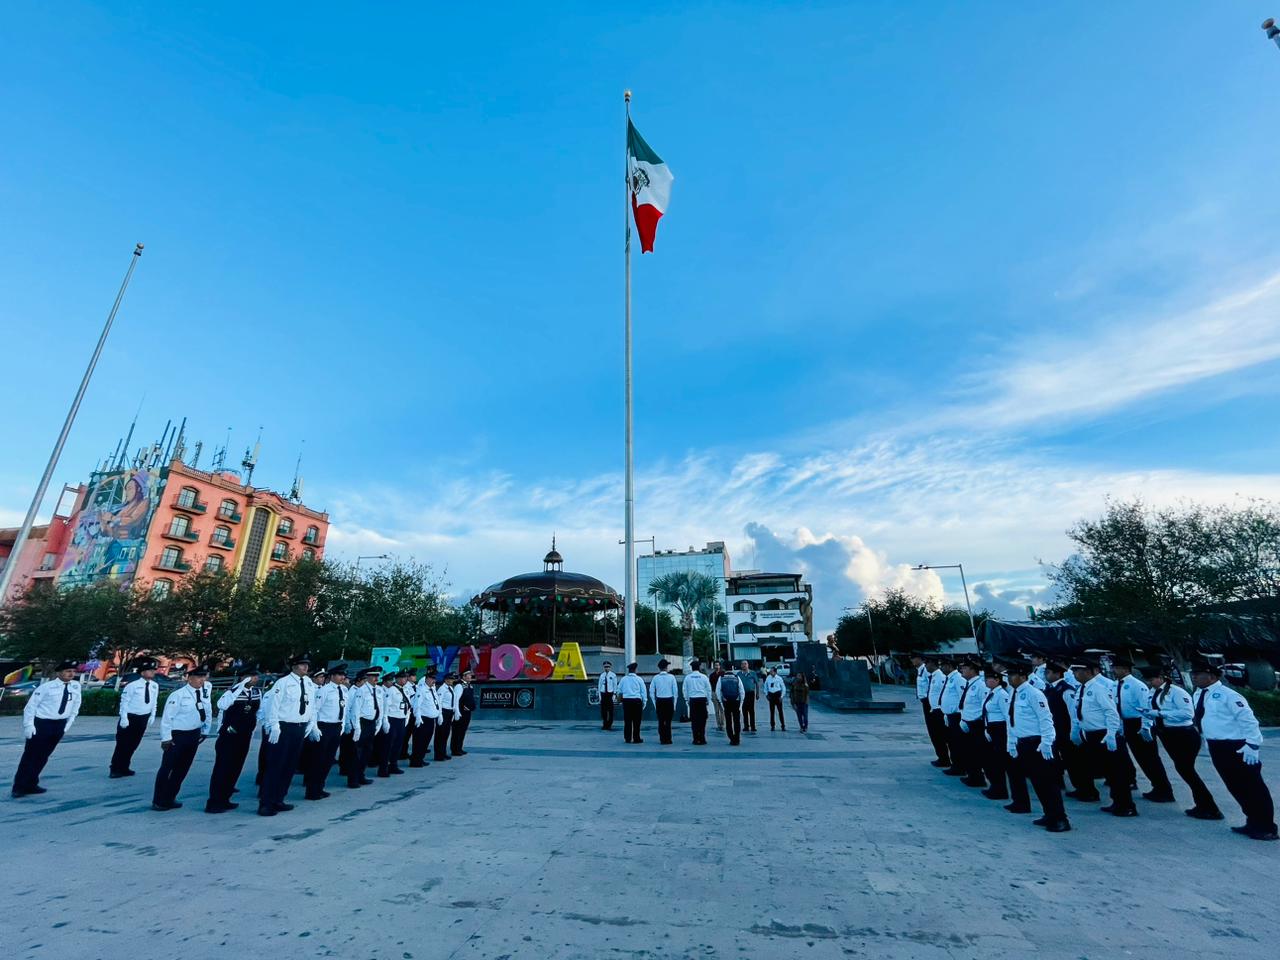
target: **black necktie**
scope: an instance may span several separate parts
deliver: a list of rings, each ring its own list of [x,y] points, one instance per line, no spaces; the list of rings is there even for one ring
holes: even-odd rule
[[[1199,697],[1196,703],[1193,718],[1193,722],[1195,727],[1198,732],[1202,732],[1202,722],[1205,711],[1205,699],[1206,689],[1202,688],[1199,692]]]
[[[1117,683],[1116,694],[1116,702],[1117,712],[1122,722],[1124,718],[1123,702],[1124,678],[1120,678]]]
[[[966,683],[962,691],[962,694],[959,703],[959,709],[962,711],[968,691],[973,682],[972,679]]]
[[[64,689],[58,713],[60,715],[66,711],[69,702],[70,692],[69,683],[64,683]]]
[[[196,707],[202,725],[206,720],[206,716],[202,700],[202,692],[200,688],[195,689]]]
[[[398,687],[402,700],[402,709],[407,715],[410,711],[410,703],[408,698],[404,691],[403,685]]]
[[[150,696],[149,681],[144,680],[144,704],[150,704]]]
[[[987,707],[995,692],[995,688],[988,691],[988,693],[984,699],[982,710],[982,715],[985,720]]]
[[[344,712],[344,689],[340,686],[338,687],[339,699],[339,713],[338,722],[342,723]]]
[[[1077,692],[1077,719],[1082,725],[1083,719],[1083,702],[1085,694],[1085,685],[1081,685]]]
[[[376,727],[379,719],[379,708],[378,701],[379,699],[377,686],[370,689],[373,695],[374,715],[374,721]]]
[[[1010,701],[1009,724],[1011,732],[1013,732],[1015,728],[1015,713],[1016,701],[1018,693],[1018,688],[1015,688],[1011,694]]]
[[[298,681],[300,689],[299,710],[299,716],[306,714],[305,713],[308,701],[306,692],[305,683],[303,679],[300,676]]]

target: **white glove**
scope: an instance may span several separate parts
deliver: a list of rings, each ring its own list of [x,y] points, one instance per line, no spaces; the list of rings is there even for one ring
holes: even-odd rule
[[[281,729],[278,723],[272,723],[267,729],[269,743],[274,744],[278,743],[281,733]]]
[[[360,730],[358,726],[352,729],[352,743],[360,741]]]
[[[1070,736],[1072,743],[1077,746],[1081,746],[1083,743],[1083,738],[1082,733],[1078,730],[1073,730]]]
[[[967,721],[962,720],[959,724],[961,731],[965,733],[970,733],[970,727]]]
[[[1108,732],[1104,738],[1104,745],[1109,752],[1115,752],[1118,747],[1117,737],[1115,733]]]
[[[120,718],[119,725],[120,728],[125,729],[129,727],[129,721],[127,716]]]
[[[1054,759],[1053,745],[1042,742],[1039,747],[1039,751],[1041,755],[1045,760],[1050,761]]]
[[[1008,747],[1008,753],[1011,758],[1017,759],[1018,753],[1016,745]]]
[[[985,740],[989,743],[993,743],[992,737],[989,731],[984,731],[984,736]]]
[[[1245,764],[1251,766],[1260,765],[1260,749],[1245,743],[1242,748],[1236,752],[1241,755]]]
[[[307,739],[317,743],[321,738],[321,734],[318,727],[310,727],[307,732]]]
[[[35,735],[36,729],[34,725],[24,725],[23,730],[25,739],[30,739]]]
[[[1140,735],[1144,741],[1150,743],[1154,741],[1153,731],[1147,727],[1143,727],[1140,731]]]
[[[155,720],[155,716],[153,713],[150,717],[147,723],[148,729],[154,724]]]

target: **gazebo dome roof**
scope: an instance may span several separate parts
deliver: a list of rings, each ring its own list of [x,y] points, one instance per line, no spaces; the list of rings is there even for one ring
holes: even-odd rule
[[[564,561],[554,546],[544,558],[544,571],[518,574],[491,585],[472,599],[471,604],[488,610],[505,611],[516,609],[529,609],[549,605],[563,605],[568,608],[604,610],[619,608],[623,603],[617,591],[597,578],[582,573],[566,572],[559,568]]]

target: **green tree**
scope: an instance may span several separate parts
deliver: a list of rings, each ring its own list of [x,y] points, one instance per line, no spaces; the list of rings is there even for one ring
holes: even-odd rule
[[[679,618],[684,635],[682,653],[686,663],[694,657],[694,625],[706,626],[715,622],[715,616],[718,608],[719,582],[714,578],[696,571],[678,571],[659,577],[651,582],[647,593],[664,606],[674,608]]]
[[[656,649],[662,654],[677,654],[681,652],[683,644],[683,634],[670,612],[665,609],[660,609],[658,615],[658,629],[659,646],[655,648],[655,636],[654,607],[638,602],[635,607],[637,652],[648,653]]]
[[[197,664],[223,665],[233,660],[244,647],[252,627],[254,588],[240,588],[236,578],[227,571],[212,572],[202,571],[183,578],[171,589],[169,598],[175,631],[165,652],[172,656],[186,658]]]
[[[937,648],[953,640],[971,635],[967,608],[942,604],[931,598],[920,598],[898,587],[886,591],[883,597],[865,599],[854,611],[845,613],[838,622],[836,630],[837,646],[843,655],[868,657],[923,648]],[[974,612],[975,625],[979,627],[990,614],[985,609]]]
[[[67,590],[58,590],[49,581],[32,584],[20,599],[0,609],[0,630],[4,631],[1,647],[7,657],[47,666],[61,660],[85,661],[100,655],[106,655],[126,637],[130,594],[113,584],[82,586]]]

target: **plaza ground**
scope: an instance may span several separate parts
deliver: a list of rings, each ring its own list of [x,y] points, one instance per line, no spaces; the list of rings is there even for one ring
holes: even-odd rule
[[[1182,816],[1190,798],[1179,784],[1177,805],[1142,804],[1137,820],[1116,820],[1087,805],[1069,805],[1075,831],[1051,836],[935,770],[917,709],[901,715],[840,715],[815,707],[809,735],[761,732],[734,749],[714,730],[705,749],[690,746],[687,726],[677,726],[677,744],[660,748],[650,714],[641,747],[623,745],[620,722],[608,735],[591,724],[519,725],[496,713],[476,715],[468,756],[353,791],[334,785],[329,800],[297,803],[297,810],[270,819],[254,816],[252,769],[240,780],[245,809],[214,817],[201,812],[214,750],[205,743],[175,812],[150,811],[151,780],[161,755],[153,734],[135,758],[136,778],[107,780],[113,719],[83,717],[58,749],[43,779],[47,795],[0,802],[5,872],[0,903],[11,958],[310,957],[391,960],[598,958],[985,958],[1208,960],[1273,957],[1280,923],[1280,845],[1247,841],[1226,828],[1243,820],[1201,758],[1228,821],[1205,824]],[[10,779],[21,749],[19,719],[0,718],[0,770]],[[1272,792],[1280,796],[1280,738],[1273,733],[1262,756]]]

